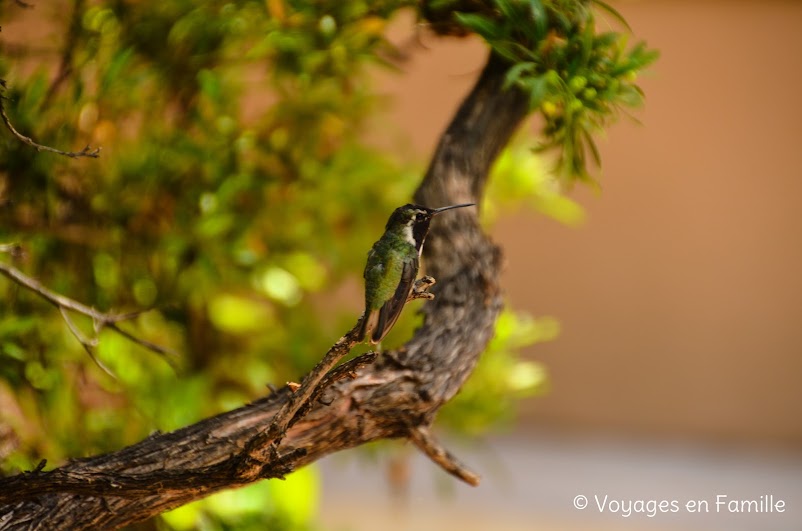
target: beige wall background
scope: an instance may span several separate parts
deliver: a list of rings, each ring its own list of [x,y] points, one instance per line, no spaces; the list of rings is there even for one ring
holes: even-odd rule
[[[587,208],[588,221],[580,228],[568,228],[526,211],[505,216],[494,228],[494,236],[503,246],[509,262],[504,281],[512,305],[535,315],[555,315],[564,327],[559,340],[531,348],[526,355],[549,366],[553,386],[549,395],[526,402],[523,414],[524,426],[797,446],[802,442],[802,33],[802,3],[775,1],[667,1],[615,2],[638,36],[662,51],[662,58],[641,81],[647,96],[645,109],[635,114],[642,124],[624,119],[599,143],[604,163],[600,193],[578,188],[571,194]],[[485,51],[480,41],[441,40],[422,34],[415,45],[406,20],[391,37],[412,51],[402,75],[379,74],[379,84],[394,103],[389,120],[404,127],[412,143],[404,149],[425,158],[482,66]]]

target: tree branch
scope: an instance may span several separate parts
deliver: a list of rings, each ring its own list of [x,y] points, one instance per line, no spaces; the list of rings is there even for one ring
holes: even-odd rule
[[[72,158],[84,157],[99,158],[101,149],[100,147],[93,149],[88,145],[78,152],[68,152],[37,143],[32,139],[22,134],[16,130],[6,112],[4,103],[8,98],[4,95],[0,93],[0,117],[10,132],[20,141],[34,148],[38,151],[46,151]],[[0,78],[0,90],[5,90],[6,86],[6,81]]]
[[[479,477],[465,469],[429,435],[428,429],[440,407],[454,395],[464,383],[493,333],[495,321],[502,307],[499,279],[502,254],[482,232],[474,211],[456,211],[445,220],[435,219],[426,245],[426,268],[438,281],[432,292],[437,297],[423,307],[424,321],[412,339],[400,349],[384,353],[368,366],[369,358],[330,370],[353,343],[353,330],[340,339],[294,393],[287,386],[255,402],[170,433],[154,435],[138,443],[109,454],[73,461],[59,468],[0,479],[0,529],[68,528],[73,529],[115,528],[139,521],[225,488],[237,487],[259,478],[278,477],[329,454],[383,438],[408,438],[448,471],[475,485]],[[492,54],[480,77],[444,135],[415,198],[419,203],[432,206],[479,201],[493,160],[527,114],[528,97],[516,89],[502,89],[507,65]]]
[[[98,345],[98,340],[96,337],[91,339],[85,337],[72,320],[67,310],[63,307],[58,307],[61,315],[67,325],[69,330],[82,346],[89,357],[101,370],[114,379],[117,379],[116,375],[97,358],[94,353],[94,348]]]
[[[342,379],[339,373],[352,374],[359,367],[350,367],[334,369],[335,365],[359,343],[357,337],[363,315],[353,328],[332,346],[320,362],[306,375],[298,388],[293,389],[289,399],[282,407],[272,420],[270,427],[264,432],[257,435],[249,443],[244,453],[248,457],[242,461],[243,466],[255,471],[251,465],[251,461],[264,462],[268,456],[276,458],[278,445],[288,429],[310,409],[310,402],[315,396],[319,396],[330,383]],[[427,291],[436,281],[428,275],[414,282],[413,289],[406,302],[422,298],[430,300],[435,296]],[[364,359],[359,365],[365,365]],[[374,354],[371,361],[378,355]]]
[[[123,314],[105,313],[55,292],[46,287],[39,281],[26,275],[11,265],[0,261],[0,273],[19,285],[35,293],[58,309],[70,331],[83,347],[93,361],[105,372],[111,376],[116,378],[111,371],[98,360],[94,353],[94,349],[97,345],[97,336],[104,327],[113,330],[127,339],[148,349],[164,357],[172,366],[173,362],[170,356],[177,357],[174,352],[138,337],[120,328],[119,323],[133,318],[140,315],[142,311]],[[68,313],[70,311],[84,315],[92,319],[96,337],[88,338],[79,330]],[[10,253],[18,252],[19,247],[14,244],[0,245],[0,252],[7,248]]]
[[[67,33],[60,60],[58,70],[49,87],[45,99],[45,106],[49,102],[64,82],[68,79],[72,72],[72,65],[74,50],[80,36],[82,27],[81,23],[84,8],[85,0],[74,0]]]
[[[473,486],[478,486],[480,481],[479,476],[470,470],[439,443],[427,427],[424,426],[410,427],[409,436],[410,440],[428,457],[447,472],[467,483]]]
[[[20,245],[15,243],[10,244],[0,244],[0,253],[7,253],[15,257],[22,254],[22,249]]]
[[[14,3],[18,6],[22,8],[33,8],[34,6],[33,4],[26,2],[23,0],[14,0]]]

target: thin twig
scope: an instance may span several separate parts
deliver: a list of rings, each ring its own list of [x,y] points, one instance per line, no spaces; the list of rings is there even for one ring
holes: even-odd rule
[[[333,345],[322,359],[303,379],[298,389],[292,393],[287,401],[275,415],[269,428],[253,437],[242,453],[242,459],[238,474],[245,476],[251,471],[257,470],[262,467],[253,467],[254,463],[263,463],[272,462],[279,458],[276,447],[287,430],[291,422],[308,401],[328,372],[358,343],[359,320],[356,325]]]
[[[106,314],[72,299],[59,294],[46,287],[37,280],[24,274],[19,270],[8,264],[0,261],[0,272],[15,282],[38,294],[41,297],[57,307],[66,309],[72,311],[91,317],[94,321],[100,321],[106,323],[113,323],[120,319],[116,316],[111,314]]]
[[[39,281],[26,275],[9,264],[0,261],[0,273],[18,284],[35,293],[58,308],[72,334],[84,348],[95,363],[106,372],[113,375],[94,355],[94,349],[97,345],[97,337],[89,339],[81,333],[68,314],[69,311],[84,315],[92,319],[96,335],[97,336],[104,327],[108,327],[129,340],[163,356],[168,363],[174,367],[170,356],[177,356],[177,354],[170,350],[135,336],[119,327],[118,323],[138,316],[141,312],[134,312],[122,314],[105,313],[55,292],[46,287]]]
[[[332,346],[321,361],[304,378],[299,389],[293,393],[292,397],[274,418],[273,422],[268,432],[280,439],[286,431],[290,422],[295,416],[299,409],[309,400],[326,376],[345,355],[359,342],[356,338],[360,327],[361,318],[352,329]],[[433,278],[427,276],[416,281],[406,302],[420,298],[433,299],[434,295],[426,291],[436,282]]]
[[[90,339],[83,335],[79,328],[75,325],[66,309],[63,307],[59,307],[59,310],[70,331],[82,346],[89,357],[100,369],[115,380],[119,378],[106,366],[101,362],[99,358],[95,355],[94,350],[98,343],[98,339],[94,338]]]
[[[22,247],[16,243],[10,244],[0,244],[0,253],[7,253],[14,257],[19,257],[22,253]]]
[[[78,152],[68,152],[40,144],[17,131],[12,124],[5,110],[4,100],[9,99],[0,93],[0,116],[8,129],[14,136],[22,142],[34,148],[38,151],[46,151],[73,158],[84,157],[99,158],[101,149],[100,147],[93,149],[88,145]],[[5,80],[0,79],[0,87],[6,89],[6,84]]]
[[[379,354],[373,350],[352,359],[333,369],[325,376],[313,394],[310,401],[318,400],[323,391],[328,387],[341,380],[348,378],[354,379],[357,375],[357,371],[372,363],[377,359]]]
[[[299,420],[306,416],[316,401],[326,405],[330,404],[332,400],[327,400],[324,396],[324,392],[333,384],[346,378],[357,378],[357,371],[375,361],[379,355],[376,351],[371,351],[354,358],[336,367],[327,373],[308,400],[298,411],[288,425],[288,429]]]
[[[416,426],[409,429],[408,437],[420,450],[434,462],[450,474],[473,486],[478,486],[480,482],[480,477],[464,465],[454,456],[440,444],[427,427],[423,426]]]
[[[54,78],[49,87],[45,98],[45,105],[47,105],[63,83],[67,80],[72,73],[72,65],[74,50],[82,29],[81,22],[84,6],[84,0],[74,0],[68,30],[57,73]]]
[[[163,356],[168,363],[175,368],[171,357],[177,357],[177,353],[171,350],[138,337],[119,327],[117,323],[121,320],[119,315],[115,316],[118,320],[112,323],[107,323],[108,327],[129,340],[144,347],[145,348]]]
[[[47,464],[47,459],[42,459],[37,465],[34,470],[30,472],[35,474],[40,472],[44,469]]]
[[[98,342],[97,338],[88,339],[74,323],[64,307],[59,307],[59,310],[65,322],[72,333],[76,338],[87,350],[91,350],[97,346]]]

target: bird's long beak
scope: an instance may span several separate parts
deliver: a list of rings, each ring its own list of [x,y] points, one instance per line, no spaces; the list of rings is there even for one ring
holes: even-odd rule
[[[442,212],[447,210],[465,207],[473,206],[476,204],[474,203],[468,203],[466,204],[461,204],[443,207],[436,209],[432,210],[432,215],[434,215]]]

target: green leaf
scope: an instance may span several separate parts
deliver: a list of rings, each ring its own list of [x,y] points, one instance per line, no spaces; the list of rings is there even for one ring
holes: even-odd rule
[[[131,61],[134,55],[134,50],[131,46],[118,52],[111,61],[103,73],[101,87],[104,92],[112,90],[115,84],[120,82],[127,70],[131,68]]]
[[[601,159],[600,154],[593,138],[590,132],[586,130],[583,130],[583,134],[585,142],[585,144],[590,151],[593,158],[594,162],[597,166],[601,166]]]
[[[28,356],[26,351],[22,348],[15,342],[10,341],[0,343],[0,350],[8,357],[15,359],[19,361],[25,361]]]
[[[545,36],[547,27],[547,14],[545,8],[540,0],[529,0],[530,9],[536,30],[535,36],[539,39]]]
[[[223,93],[222,84],[218,75],[214,71],[207,69],[201,69],[197,75],[200,87],[202,93],[213,101],[218,102],[220,101]]]
[[[0,337],[9,337],[18,336],[27,333],[36,329],[38,322],[37,318],[29,316],[9,316],[0,321]]]
[[[624,17],[613,7],[607,3],[601,0],[592,0],[594,4],[604,11],[611,15],[623,25],[628,31],[632,32],[632,29]]]
[[[537,65],[532,62],[518,62],[509,69],[505,76],[505,80],[503,85],[504,89],[507,89],[518,82],[523,74],[533,72]]]
[[[515,43],[505,40],[488,40],[495,53],[513,63],[516,63],[521,60],[521,56],[517,52],[517,48]]]
[[[529,100],[530,108],[534,109],[540,106],[548,91],[548,78],[544,75],[539,76],[539,77],[532,79],[529,85],[530,92],[530,96]]]
[[[492,40],[500,38],[503,34],[503,30],[496,21],[479,14],[454,12],[454,15],[458,22],[467,28],[473,31],[487,40]]]
[[[222,294],[213,298],[209,305],[209,319],[219,330],[234,334],[245,334],[252,333],[270,326],[275,319],[275,311],[271,306],[263,301],[229,294]]]
[[[501,12],[504,17],[509,20],[514,20],[518,15],[512,1],[508,0],[495,0],[495,4]]]
[[[604,33],[597,34],[594,39],[594,48],[598,50],[610,47],[618,40],[619,34],[612,32],[602,32]]]

